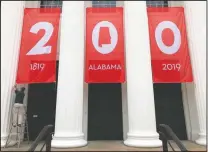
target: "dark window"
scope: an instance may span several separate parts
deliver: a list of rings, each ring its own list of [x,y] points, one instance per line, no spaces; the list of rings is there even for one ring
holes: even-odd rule
[[[116,1],[92,1],[92,7],[116,7]]]
[[[58,0],[49,1],[45,0],[43,1],[41,1],[40,7],[43,8],[56,8],[57,7],[62,8],[62,1]]]
[[[168,1],[146,1],[147,7],[168,7]]]

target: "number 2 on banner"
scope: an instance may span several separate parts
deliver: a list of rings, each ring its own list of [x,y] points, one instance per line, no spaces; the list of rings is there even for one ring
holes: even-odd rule
[[[54,29],[53,25],[51,23],[47,22],[39,22],[35,24],[31,27],[30,32],[36,34],[37,34],[39,30],[43,29],[45,30],[45,34],[44,35],[38,42],[26,55],[35,55],[50,54],[51,52],[52,46],[44,46],[50,39],[53,33]]]

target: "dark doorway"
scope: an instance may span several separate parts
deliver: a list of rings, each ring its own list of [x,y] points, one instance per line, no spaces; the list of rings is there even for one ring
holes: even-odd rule
[[[55,125],[55,117],[56,105],[57,83],[44,83],[40,84],[31,84],[29,85],[28,96],[28,103],[27,108],[28,122],[29,134],[30,140],[35,140],[35,139],[38,135],[44,126],[50,124]],[[58,61],[57,63],[57,74],[58,72]]]
[[[114,84],[110,83],[112,84],[89,84],[88,95],[88,140],[123,140],[123,136],[122,105],[122,95],[121,84]]]
[[[185,121],[182,97],[181,84],[154,84],[154,94],[155,102],[156,114],[156,118],[157,126],[160,124],[165,124],[169,125],[181,141],[182,140],[187,140],[187,135]]]

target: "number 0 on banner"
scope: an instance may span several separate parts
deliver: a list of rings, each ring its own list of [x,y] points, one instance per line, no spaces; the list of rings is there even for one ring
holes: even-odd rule
[[[148,8],[149,33],[150,35],[151,57],[152,63],[153,79],[154,83],[176,83],[191,82],[193,81],[192,72],[187,41],[185,20],[183,8],[176,7],[178,8],[170,7],[172,8]]]
[[[60,16],[60,12],[61,12],[59,8],[41,8],[35,9],[37,8],[26,8],[24,12],[24,16],[21,42],[19,59],[18,70],[17,74],[16,83],[48,83],[56,81],[56,63],[57,45],[59,25]]]

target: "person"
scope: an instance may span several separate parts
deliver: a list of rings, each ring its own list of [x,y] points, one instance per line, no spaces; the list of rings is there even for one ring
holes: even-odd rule
[[[13,126],[19,126],[19,127],[24,123],[23,120],[25,113],[25,107],[23,103],[25,95],[25,87],[21,87],[19,90],[16,85],[15,85],[13,89],[15,90],[15,99],[13,107]]]
[[[25,87],[21,87],[19,90],[16,85],[14,87],[16,96],[15,97],[15,103],[23,104],[25,94],[24,90],[25,92]]]

